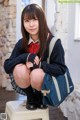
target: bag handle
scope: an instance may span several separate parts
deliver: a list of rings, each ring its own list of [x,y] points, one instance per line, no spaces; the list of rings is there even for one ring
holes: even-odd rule
[[[50,42],[49,47],[49,55],[47,61],[49,64],[51,54],[55,44],[57,40],[57,37],[53,37]]]

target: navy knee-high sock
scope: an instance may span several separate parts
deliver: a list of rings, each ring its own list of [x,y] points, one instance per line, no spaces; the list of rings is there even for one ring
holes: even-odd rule
[[[27,99],[28,103],[34,103],[35,96],[33,90],[34,89],[30,86],[27,88],[21,88],[27,96]]]
[[[37,103],[38,104],[42,104],[42,100],[43,96],[41,92],[42,91],[39,91],[35,90],[36,97]]]

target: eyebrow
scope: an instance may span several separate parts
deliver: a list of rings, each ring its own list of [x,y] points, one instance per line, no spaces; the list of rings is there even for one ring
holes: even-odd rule
[[[35,15],[29,15],[25,14],[24,16],[24,20],[36,19],[37,19],[39,18]]]

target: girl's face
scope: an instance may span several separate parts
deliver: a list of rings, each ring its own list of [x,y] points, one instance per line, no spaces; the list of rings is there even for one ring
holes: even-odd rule
[[[25,30],[29,33],[33,40],[34,40],[38,39],[39,27],[39,22],[37,18],[37,17],[31,19],[27,19],[25,16],[23,22]]]

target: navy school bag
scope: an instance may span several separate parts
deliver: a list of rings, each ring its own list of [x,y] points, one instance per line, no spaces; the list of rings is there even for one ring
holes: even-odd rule
[[[50,76],[49,74],[45,74],[44,80],[43,83],[41,92],[43,93],[43,104],[48,105],[55,106],[59,106],[65,99],[74,89],[74,87],[69,71],[69,70],[67,67],[65,74],[57,76],[58,77]],[[49,64],[49,61],[51,53],[56,41],[58,40],[54,37],[50,42],[49,49],[49,53],[48,62]]]

